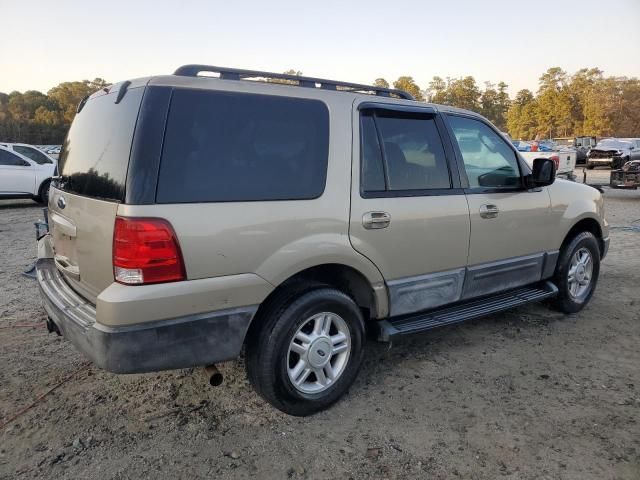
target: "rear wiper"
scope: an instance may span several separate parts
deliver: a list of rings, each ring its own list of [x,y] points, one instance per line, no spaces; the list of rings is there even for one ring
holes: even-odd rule
[[[79,103],[76,109],[76,114],[80,113],[83,108],[88,100],[89,99],[89,95],[86,95]]]
[[[120,87],[116,99],[114,103],[116,104],[120,103],[120,102],[125,95],[129,86],[131,83],[131,81],[124,81]]]

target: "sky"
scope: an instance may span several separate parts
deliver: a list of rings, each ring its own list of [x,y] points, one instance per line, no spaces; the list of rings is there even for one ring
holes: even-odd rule
[[[0,43],[0,92],[39,90],[45,92],[61,82],[101,77],[111,82],[149,75],[172,73],[179,65],[193,63],[281,72],[293,68],[306,75],[369,84],[380,76],[392,81],[403,74],[412,76],[423,90],[435,74],[444,78],[473,75],[478,83],[506,81],[512,94],[525,87],[536,91],[539,76],[549,67],[558,66],[571,73],[582,67],[600,67],[607,75],[640,77],[640,0],[555,0],[519,1],[485,0],[411,1],[398,2],[370,0],[314,1],[184,0],[180,1],[112,0],[107,2],[60,0],[0,0],[2,39]]]

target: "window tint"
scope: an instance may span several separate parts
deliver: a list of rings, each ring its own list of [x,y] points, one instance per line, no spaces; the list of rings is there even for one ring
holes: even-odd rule
[[[462,155],[470,187],[491,187],[495,188],[520,186],[520,173],[516,155],[503,138],[482,122],[471,118],[450,115],[449,120]]]
[[[33,147],[14,145],[14,150],[41,165],[44,164],[49,164],[53,163],[46,155],[37,149]]]
[[[362,183],[364,191],[384,190],[384,169],[386,169],[387,182],[386,189],[392,191],[441,189],[451,188],[447,163],[443,147],[433,118],[411,113],[381,111],[362,115]],[[383,144],[381,149],[376,131],[376,127]]]
[[[124,188],[132,140],[144,88],[130,88],[119,103],[115,103],[117,92],[99,96],[88,100],[80,112],[75,116],[62,148],[59,163],[59,167],[62,178],[58,186],[64,190],[82,195],[117,201],[124,200]]]
[[[190,90],[175,90],[172,98],[166,130],[158,183],[157,201],[161,203],[310,199],[320,196],[324,190],[327,171],[329,132],[328,110],[321,101],[262,95]]]
[[[0,149],[0,165],[11,166],[28,166],[29,164],[25,161],[9,151]]]
[[[361,147],[362,151],[361,174],[362,178],[361,182],[363,191],[368,192],[381,191],[385,191],[385,181],[382,154],[375,127],[373,115],[363,115],[361,118]]]

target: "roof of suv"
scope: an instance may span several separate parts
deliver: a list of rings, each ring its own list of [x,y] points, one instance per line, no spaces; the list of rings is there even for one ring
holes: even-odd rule
[[[350,96],[354,98],[372,98],[383,103],[431,107],[441,112],[459,113],[484,118],[479,113],[446,105],[428,103],[416,100],[408,93],[402,90],[310,77],[269,72],[202,65],[185,65],[178,68],[173,74],[139,78],[118,83],[94,93],[91,97],[123,90],[122,97],[127,89],[147,85],[211,89],[237,90],[238,86],[247,92],[264,93],[264,89],[286,91],[293,96],[320,98],[337,94]]]

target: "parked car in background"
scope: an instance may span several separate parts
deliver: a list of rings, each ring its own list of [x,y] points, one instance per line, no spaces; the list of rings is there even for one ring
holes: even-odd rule
[[[576,149],[577,156],[576,160],[576,164],[586,164],[587,158],[589,153],[592,148],[596,146],[597,140],[595,136],[581,136],[574,138],[574,146]]]
[[[57,164],[57,160],[48,155],[38,148],[36,146],[22,143],[10,143],[0,142],[0,146],[4,147],[11,151],[15,152],[28,158],[40,165],[53,164]]]
[[[640,139],[636,138],[608,138],[602,140],[589,152],[586,165],[588,169],[592,169],[598,166],[606,166],[616,170],[621,168],[628,161],[640,159]]]
[[[560,149],[547,143],[544,145],[544,149],[539,151],[519,151],[520,156],[525,160],[531,168],[536,158],[548,158],[552,160],[556,167],[556,175],[564,177],[574,181],[575,179],[574,171],[576,163],[576,151],[572,148]]]
[[[0,198],[4,199],[13,198],[31,198],[42,203],[47,204],[51,179],[55,174],[57,166],[56,162],[46,162],[40,163],[26,156],[4,146],[0,146]]]
[[[637,189],[640,185],[640,160],[632,160],[625,163],[622,168],[614,170],[613,169],[610,175],[610,188],[618,188]]]

